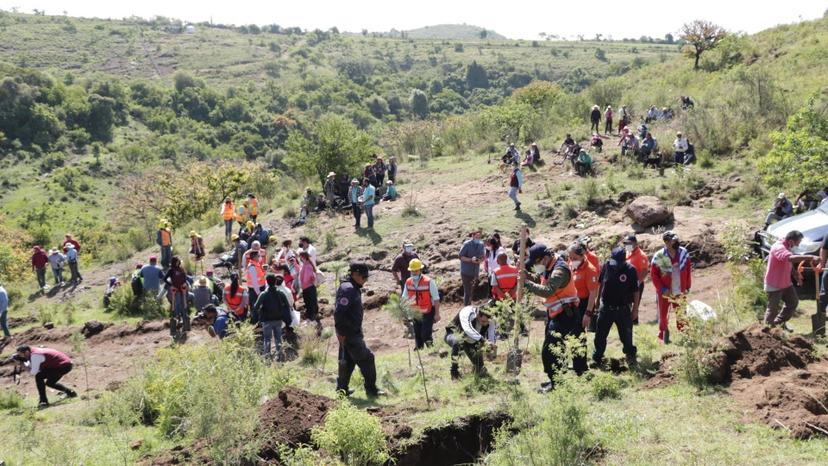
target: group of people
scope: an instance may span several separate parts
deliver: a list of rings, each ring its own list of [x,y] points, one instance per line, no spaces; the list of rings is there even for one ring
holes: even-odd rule
[[[56,248],[45,251],[41,245],[35,245],[32,250],[31,265],[36,277],[39,288],[41,292],[46,292],[49,288],[47,284],[47,266],[51,269],[54,280],[54,287],[61,287],[67,284],[64,279],[65,268],[68,266],[70,275],[68,284],[73,286],[81,282],[83,279],[79,271],[79,255],[81,247],[79,243],[72,235],[67,233],[62,244]]]
[[[773,223],[817,208],[828,202],[828,187],[825,187],[815,195],[812,190],[803,190],[797,197],[793,203],[788,199],[785,193],[779,193],[776,198],[773,206],[769,211],[765,219],[764,229],[766,229]]]

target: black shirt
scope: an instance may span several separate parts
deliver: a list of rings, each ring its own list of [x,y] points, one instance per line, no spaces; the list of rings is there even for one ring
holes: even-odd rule
[[[334,313],[335,328],[338,335],[349,337],[362,336],[362,324],[364,311],[361,296],[361,287],[352,282],[350,278],[346,278],[342,282],[336,294],[336,301]]]
[[[292,321],[290,313],[290,306],[284,294],[276,288],[268,288],[264,293],[260,294],[255,304],[252,317],[254,323],[261,321],[262,322],[283,320],[289,326]]]
[[[406,280],[410,277],[411,273],[408,269],[409,264],[412,259],[419,258],[416,253],[412,253],[408,256],[401,252],[394,260],[391,271],[394,272],[398,272],[402,281]]]
[[[610,261],[607,261],[601,269],[599,280],[602,288],[601,299],[604,306],[611,307],[624,307],[632,305],[634,301],[634,295],[638,290],[638,284],[637,271],[630,263],[626,262],[620,265],[610,265]]]

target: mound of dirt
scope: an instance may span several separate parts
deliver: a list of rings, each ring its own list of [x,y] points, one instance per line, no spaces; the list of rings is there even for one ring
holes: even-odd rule
[[[260,422],[264,437],[267,441],[260,454],[261,458],[268,460],[278,459],[278,452],[277,447],[279,443],[291,445],[297,445],[303,443],[311,443],[311,429],[315,426],[322,423],[326,414],[337,405],[336,400],[313,394],[297,388],[289,387],[279,392],[277,397],[266,402],[260,409]]]
[[[16,345],[26,344],[31,345],[35,345],[49,342],[64,341],[68,340],[72,335],[78,331],[78,327],[55,327],[51,328],[41,327],[37,327],[31,328],[14,336]]]
[[[787,336],[782,329],[772,329],[757,323],[722,339],[713,346],[705,361],[710,370],[710,381],[716,383],[724,383],[739,379],[749,379],[759,376],[768,377],[771,373],[787,367],[802,369],[808,364],[815,361],[813,354],[813,345],[807,340],[798,336]]]
[[[673,369],[677,361],[678,354],[674,352],[667,352],[661,355],[657,370],[653,376],[645,383],[644,387],[650,389],[660,388],[669,386],[675,383],[676,379]]]

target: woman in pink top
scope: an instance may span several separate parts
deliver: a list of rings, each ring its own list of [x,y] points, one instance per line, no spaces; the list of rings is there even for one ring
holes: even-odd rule
[[[791,318],[798,305],[798,297],[792,281],[792,274],[793,264],[805,260],[818,259],[817,256],[807,255],[797,255],[790,251],[800,245],[804,235],[796,229],[788,233],[785,238],[778,241],[772,246],[769,252],[767,269],[764,281],[764,288],[768,295],[768,306],[764,318],[765,324],[775,326],[782,325]],[[784,302],[784,308],[781,313],[779,312],[780,302]]]
[[[316,268],[311,259],[307,250],[300,253],[302,264],[299,275],[299,279],[302,290],[302,298],[305,304],[306,319],[319,323],[317,296],[316,279]]]

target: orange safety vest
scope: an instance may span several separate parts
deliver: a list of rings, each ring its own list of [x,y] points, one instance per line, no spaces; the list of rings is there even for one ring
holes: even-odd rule
[[[240,317],[245,315],[246,310],[240,307],[243,301],[244,295],[246,292],[245,288],[240,285],[235,296],[230,296],[231,284],[227,284],[224,289],[224,298],[228,306],[233,313]]]
[[[236,220],[240,223],[244,223],[247,219],[247,211],[245,207],[243,206],[239,206],[238,209],[238,213],[236,216]]]
[[[249,261],[248,263],[246,272],[247,286],[251,288],[256,288],[257,290],[261,287],[265,285],[266,282],[264,270],[261,263],[254,261]],[[255,267],[257,276],[259,280],[257,284],[254,284],[253,278],[250,272],[249,268],[251,265]]]
[[[258,200],[255,198],[253,198],[248,201],[249,205],[250,215],[253,216],[258,216]]]
[[[171,246],[171,234],[169,230],[165,229],[160,229],[161,246],[166,247]]]
[[[405,285],[408,299],[415,304],[421,314],[427,314],[432,311],[433,306],[430,291],[430,278],[424,275],[422,275],[417,286],[414,285],[413,278],[408,278]]]
[[[507,264],[499,267],[494,271],[494,274],[498,289],[504,293],[509,295],[514,299],[516,299],[516,289],[518,281],[519,273],[518,269],[515,267]]]
[[[233,205],[231,201],[230,203],[224,203],[223,205],[222,216],[224,221],[232,221],[234,218],[235,210]]]
[[[559,289],[552,295],[546,298],[544,305],[547,310],[548,316],[551,319],[556,317],[562,313],[565,305],[579,305],[579,300],[577,291],[572,274],[569,280],[564,287]],[[559,260],[553,268],[564,267],[569,268],[563,261]],[[545,278],[541,281],[545,284],[546,280]]]

